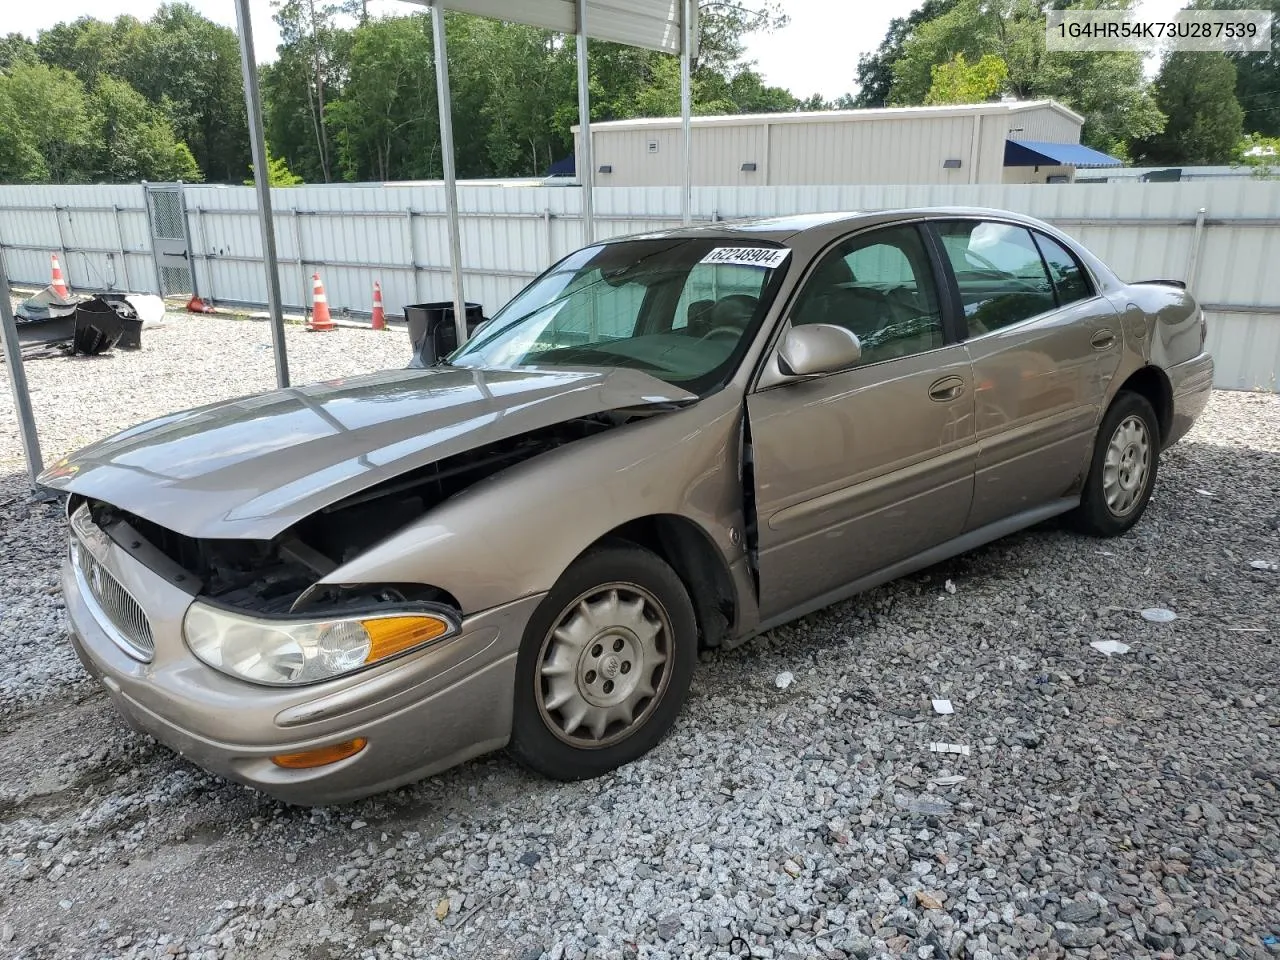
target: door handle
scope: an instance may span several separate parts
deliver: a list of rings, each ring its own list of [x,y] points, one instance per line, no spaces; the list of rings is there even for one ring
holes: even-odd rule
[[[964,381],[959,377],[952,376],[942,378],[931,385],[929,389],[929,395],[932,400],[938,402],[945,402],[953,400],[962,395],[964,391]]]
[[[1101,328],[1094,332],[1091,338],[1091,344],[1095,350],[1104,350],[1110,347],[1115,342],[1116,338],[1115,333],[1109,329],[1105,328]]]

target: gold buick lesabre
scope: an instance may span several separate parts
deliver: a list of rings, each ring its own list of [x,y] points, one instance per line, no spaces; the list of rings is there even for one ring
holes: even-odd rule
[[[270,392],[163,417],[95,444],[53,465],[41,482],[69,493],[70,547],[63,583],[77,653],[129,722],[208,769],[296,804],[343,802],[403,784],[504,746],[529,767],[555,779],[591,778],[643,755],[669,730],[683,705],[700,648],[732,646],[791,619],[1061,513],[1088,535],[1117,536],[1139,521],[1153,489],[1161,451],[1182,437],[1207,402],[1213,374],[1201,308],[1178,281],[1121,282],[1099,259],[1050,225],[1007,212],[972,209],[921,209],[861,214],[822,214],[697,227],[597,243],[557,262],[440,364]]]

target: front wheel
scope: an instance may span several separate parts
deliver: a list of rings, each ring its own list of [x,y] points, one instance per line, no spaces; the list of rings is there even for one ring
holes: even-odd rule
[[[595,777],[637,758],[655,746],[674,723],[686,696],[697,656],[697,629],[692,603],[680,578],[660,557],[639,546],[620,542],[590,551],[569,567],[535,612],[527,626],[518,658],[511,752],[522,763],[545,776],[565,781]]]
[[[1123,390],[1117,396],[1103,420],[1097,436],[1093,458],[1080,505],[1072,516],[1078,529],[1094,536],[1110,537],[1120,535],[1132,527],[1144,513],[1155,485],[1160,448],[1160,433],[1155,411],[1142,395]]]

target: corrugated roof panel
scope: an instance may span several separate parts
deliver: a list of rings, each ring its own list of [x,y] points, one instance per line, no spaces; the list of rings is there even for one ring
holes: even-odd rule
[[[587,0],[587,31],[591,38],[678,54],[681,48],[680,25],[682,0]],[[439,0],[445,9],[544,28],[566,34],[576,33],[577,28],[576,3],[572,0]],[[694,39],[693,49],[696,54],[697,16],[695,3],[692,35]],[[429,0],[409,0],[423,6],[430,6]]]

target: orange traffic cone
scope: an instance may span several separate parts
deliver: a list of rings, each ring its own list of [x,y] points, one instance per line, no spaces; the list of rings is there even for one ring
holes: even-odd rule
[[[51,254],[51,286],[55,293],[65,299],[70,297],[69,291],[65,283],[59,261],[56,254]]]
[[[320,332],[334,330],[336,327],[331,317],[324,288],[318,272],[313,275],[313,311],[311,320],[308,326],[309,331]]]
[[[387,327],[380,283],[381,282],[375,281],[373,291],[372,329],[377,330],[385,330]]]
[[[188,312],[197,313],[213,313],[215,308],[205,303],[199,296],[193,296],[189,301],[186,307]]]

